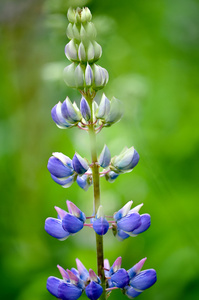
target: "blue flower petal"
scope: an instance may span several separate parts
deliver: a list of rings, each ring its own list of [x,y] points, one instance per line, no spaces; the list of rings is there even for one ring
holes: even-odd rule
[[[59,299],[60,297],[63,300],[76,300],[80,297],[82,293],[82,289],[79,288],[72,284],[64,282],[63,282],[59,285],[58,290]]]
[[[141,290],[141,291],[146,289],[150,287],[155,283],[157,279],[156,272],[154,269],[150,269],[142,271],[141,272],[130,280],[130,285],[136,289]]]
[[[139,292],[137,291],[133,288],[134,287],[129,286],[125,287],[125,294],[127,297],[131,299],[136,297],[142,293],[143,292]]]
[[[126,270],[122,268],[117,271],[117,272],[112,275],[110,281],[111,279],[111,281],[115,286],[119,288],[123,288],[127,285],[129,284],[129,276]]]
[[[80,188],[85,189],[83,190],[87,191],[91,184],[92,183],[89,183],[90,180],[87,175],[83,174],[85,175],[79,176],[78,175],[76,181]],[[92,179],[91,180],[92,182]]]
[[[109,228],[109,224],[107,220],[106,219],[101,217],[102,218],[95,219],[93,223],[93,228],[95,232],[99,235],[105,235],[107,232]]]
[[[117,235],[117,237],[120,241],[125,239],[129,237],[129,234],[128,234],[122,230],[118,230],[116,237]]]
[[[103,291],[103,289],[100,284],[97,283],[93,281],[92,280],[86,288],[85,291],[88,298],[92,300],[97,300],[101,295]]]
[[[47,218],[45,222],[45,229],[48,234],[58,239],[62,240],[67,238],[70,234],[70,233],[63,229],[62,225],[62,221],[59,219],[51,218]]]
[[[151,218],[149,214],[143,214],[140,216],[141,220],[141,224],[137,229],[133,230],[132,234],[133,233],[134,234],[138,234],[143,232],[147,230],[150,226],[151,222]]]
[[[84,223],[78,218],[70,214],[66,214],[62,221],[62,226],[64,229],[65,230],[72,234],[75,233],[76,233],[82,229],[84,225]]]
[[[76,153],[73,158],[72,161],[73,167],[76,173],[80,175],[82,175],[87,171],[89,167],[85,159],[83,159],[80,155]]]
[[[119,220],[118,220],[117,224],[118,230],[122,230],[128,232],[130,232],[134,230],[140,226],[141,224],[140,216],[139,213],[131,213],[133,214],[129,214]]]
[[[59,285],[64,281],[60,279],[52,276],[50,276],[47,280],[47,286],[46,286],[48,291],[54,296],[58,298],[59,294],[58,293],[58,289]]]
[[[71,186],[73,184],[74,180],[74,175],[70,176],[65,179],[66,178],[58,178],[55,176],[51,174],[52,179],[57,183],[61,185],[66,188]]]
[[[54,157],[50,157],[48,161],[48,163],[47,167],[50,173],[55,176],[59,178],[68,177],[73,174],[73,170],[65,165],[58,159]]]

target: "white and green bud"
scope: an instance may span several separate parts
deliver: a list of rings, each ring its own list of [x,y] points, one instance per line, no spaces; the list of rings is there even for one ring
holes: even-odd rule
[[[104,145],[104,147],[99,157],[98,161],[99,165],[103,168],[107,168],[109,165],[111,160],[111,156],[110,151],[106,145]]]
[[[84,67],[80,64],[79,63],[75,70],[74,74],[75,78],[76,88],[81,89],[84,87]]]
[[[74,39],[72,39],[65,47],[65,54],[68,59],[68,60],[73,61],[77,61],[78,59],[77,45],[74,41]]]
[[[66,34],[69,39],[73,39],[74,37],[73,30],[73,26],[70,22],[67,27]]]
[[[81,14],[81,22],[87,22],[91,21],[92,17],[92,15],[89,9],[89,8],[86,7],[82,9]]]
[[[84,44],[81,42],[80,42],[78,50],[78,57],[80,62],[86,62],[87,58],[86,56],[86,52]]]
[[[129,148],[125,147],[120,154],[116,156],[111,159],[111,164],[110,169],[117,173],[122,173],[131,172],[132,170],[137,164],[139,160],[139,155],[135,149],[134,148],[134,147]]]
[[[84,25],[84,26],[86,33],[87,38],[91,39],[89,40],[94,40],[96,37],[96,30],[94,24],[91,22],[89,22]]]
[[[80,32],[76,24],[74,24],[73,27],[73,37],[78,40],[82,39],[80,37]]]
[[[121,118],[123,114],[123,107],[121,101],[113,97],[110,103],[110,110],[107,116],[105,116],[105,126],[110,126],[114,123],[118,122]]]
[[[110,102],[108,98],[106,97],[104,93],[103,93],[98,109],[96,113],[96,117],[99,119],[105,119],[108,115],[110,111]]]
[[[108,73],[106,69],[101,67],[101,66],[94,64],[93,65],[93,72],[94,76],[93,89],[94,89],[96,90],[101,89],[107,84],[109,76],[108,77]]]
[[[72,8],[70,7],[68,10],[67,15],[67,19],[68,17],[69,22],[74,23],[76,22],[76,11]]]
[[[70,87],[74,88],[76,87],[75,74],[76,65],[77,64],[73,63],[71,64],[64,69],[63,74],[65,83]]]
[[[95,41],[93,41],[94,53],[94,61],[96,61],[101,57],[102,53],[102,47]]]
[[[92,69],[88,63],[85,70],[85,84],[88,88],[89,87],[92,85],[93,81],[93,73]]]
[[[87,58],[88,62],[93,62],[94,61],[95,53],[94,47],[92,42],[89,42],[87,49]]]

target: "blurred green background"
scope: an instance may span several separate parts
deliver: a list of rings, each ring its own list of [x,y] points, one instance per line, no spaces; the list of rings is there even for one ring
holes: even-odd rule
[[[113,155],[118,154],[126,144],[130,148],[133,144],[140,155],[140,162],[133,172],[120,176],[112,185],[101,179],[102,203],[108,215],[117,210],[128,201],[132,199],[135,205],[143,202],[144,206],[141,211],[151,213],[152,224],[149,230],[137,237],[120,242],[113,238],[111,232],[105,236],[105,257],[109,258],[111,265],[118,256],[123,256],[122,266],[128,269],[142,258],[148,256],[144,268],[153,268],[157,270],[158,281],[154,286],[139,296],[139,300],[194,300],[199,299],[199,216],[198,205],[199,133],[198,129],[199,91],[199,2],[195,0],[132,1],[98,0],[93,1],[73,0],[37,0],[9,1],[2,0],[0,6],[0,99],[0,157],[1,179],[1,214],[0,218],[1,230],[0,248],[1,298],[9,300],[49,300],[55,298],[46,291],[46,280],[48,276],[59,276],[56,264],[68,268],[75,266],[75,258],[78,257],[86,267],[96,269],[94,233],[88,227],[64,242],[59,242],[48,235],[44,230],[44,221],[49,216],[55,217],[54,204],[65,209],[65,200],[68,199],[76,203],[88,216],[91,212],[92,188],[86,193],[75,185],[68,189],[64,189],[52,181],[46,167],[48,159],[53,151],[60,151],[72,158],[76,149],[82,155],[89,156],[88,135],[76,129],[68,130],[59,130],[52,121],[50,110],[59,101],[63,101],[67,95],[73,100],[80,101],[80,95],[65,85],[62,78],[62,70],[68,63],[64,53],[64,46],[68,42],[65,32],[67,26],[66,11],[70,5],[77,6],[88,5],[93,14],[93,20],[98,32],[97,41],[102,45],[103,55],[99,63],[109,71],[110,79],[104,91],[110,99],[113,95],[124,102],[125,112],[123,119],[109,129],[104,129],[98,136],[99,152],[106,142]],[[109,299],[128,299],[119,291],[114,291]],[[87,299],[84,294],[80,299]]]

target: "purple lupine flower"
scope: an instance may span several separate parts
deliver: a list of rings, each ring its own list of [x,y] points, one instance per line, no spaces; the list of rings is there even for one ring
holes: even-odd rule
[[[75,153],[74,157],[73,155],[72,164],[73,168],[77,174],[82,175],[89,169],[89,166],[86,160],[83,158],[77,153]]]
[[[125,287],[125,292],[128,297],[135,297],[140,294],[136,294],[136,290],[137,291],[141,292],[150,287],[157,281],[156,271],[154,269],[150,269],[142,271],[141,270],[146,260],[146,258],[143,258],[135,265],[130,269],[127,271],[130,279],[129,284],[130,288]]]
[[[83,227],[86,218],[83,212],[76,206],[71,202],[67,200],[66,202],[68,207],[69,213],[64,210],[60,208],[55,206],[55,210],[56,210],[58,214],[58,218],[57,219],[53,218],[47,218],[45,222],[45,229],[47,233],[56,238],[60,240],[64,240],[70,236],[71,235],[81,230]]]
[[[117,224],[113,224],[113,232],[116,237],[121,241],[129,237],[130,236],[136,236],[136,235],[145,231],[149,228],[150,224],[150,215],[148,214],[143,214],[141,215],[138,213],[143,204],[141,204],[137,206],[130,210],[131,204],[132,206],[133,201],[129,201],[128,203],[117,212],[114,214],[114,218]]]
[[[106,174],[105,175],[105,179],[109,182],[111,183],[115,181],[115,180],[119,175],[120,174],[113,172],[115,171],[111,171]]]
[[[77,268],[79,273],[79,277],[84,281],[86,282],[87,281],[89,276],[89,272],[88,271],[79,259],[77,257],[76,262]]]
[[[55,152],[54,151],[53,156],[50,157],[48,161],[47,167],[50,173],[53,180],[57,183],[61,185],[66,188],[67,187],[71,186],[74,181],[75,177],[74,171],[72,165],[72,160],[67,156],[59,152]]]
[[[142,293],[142,291],[138,291],[134,289],[134,288],[130,286],[127,286],[124,288],[125,294],[128,298],[132,299],[136,297]]]
[[[123,288],[129,284],[129,280],[130,280],[128,273],[125,269],[121,268],[122,257],[118,257],[113,264],[109,271],[111,287],[114,286],[119,288]]]
[[[103,292],[103,289],[101,285],[100,284],[100,280],[99,278],[91,268],[89,271],[89,277],[90,283],[86,286],[85,291],[88,298],[92,300],[96,300],[100,297]]]
[[[58,265],[59,266],[57,266],[63,278],[64,279],[60,279],[56,277],[50,276],[47,280],[47,290],[53,295],[58,298],[60,298],[64,300],[74,300],[78,299],[81,295],[83,291],[83,289],[79,287],[79,283],[80,279],[76,276],[73,273],[73,277],[68,272]]]
[[[80,188],[84,189],[86,192],[88,189],[92,184],[92,177],[93,176],[84,174],[81,176],[78,175],[76,181]],[[86,170],[89,172],[90,169]]]
[[[132,147],[128,149],[129,148],[125,147],[120,154],[112,158],[111,163],[111,169],[117,173],[124,173],[132,171],[133,168],[138,164],[139,160],[139,155],[136,150]]]
[[[51,111],[51,115],[53,120],[59,128],[63,129],[72,127],[74,125],[71,123],[63,117],[61,110],[62,103],[61,102],[57,102],[59,103],[57,104],[53,107]]]
[[[102,168],[107,168],[109,165],[111,160],[111,156],[110,151],[106,145],[103,148],[103,149],[100,155],[98,160],[99,164]]]
[[[93,222],[93,228],[95,232],[99,235],[105,235],[107,232],[109,228],[109,224],[104,215],[103,209],[101,205],[100,205],[97,212],[96,216]]]
[[[82,120],[81,119],[82,117],[80,112],[75,103],[75,102],[72,104],[68,96],[62,104],[61,109],[62,116],[70,123],[73,124],[75,124]]]
[[[91,111],[88,103],[84,97],[82,97],[80,104],[80,110],[83,117],[86,121],[89,121],[91,117]]]
[[[68,238],[70,234],[68,231],[64,230],[62,226],[62,222],[63,218],[67,212],[58,207],[55,206],[55,210],[56,210],[58,214],[58,218],[52,218],[50,217],[46,219],[45,224],[45,229],[48,234],[62,241]]]
[[[149,269],[147,270],[141,271],[141,272],[136,275],[136,276],[131,279],[129,283],[132,287],[141,291],[142,291],[149,288],[150,287],[157,281],[156,271],[153,269]]]
[[[66,213],[62,220],[62,225],[63,229],[72,234],[76,233],[82,229],[84,225],[84,223],[86,219],[85,215],[76,205],[71,202],[67,200],[67,204],[69,212],[70,213]]]

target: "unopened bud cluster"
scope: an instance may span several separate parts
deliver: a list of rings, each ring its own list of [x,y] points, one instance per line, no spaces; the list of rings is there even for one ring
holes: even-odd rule
[[[67,35],[70,41],[65,47],[65,55],[72,63],[64,69],[64,79],[67,85],[74,88],[87,90],[91,88],[96,91],[103,88],[107,83],[109,78],[108,73],[106,69],[96,64],[102,54],[102,48],[95,40],[96,35],[96,31],[94,25],[91,21],[92,16],[88,8],[73,10],[75,9],[69,9],[68,14],[68,18],[69,22],[67,29]]]

